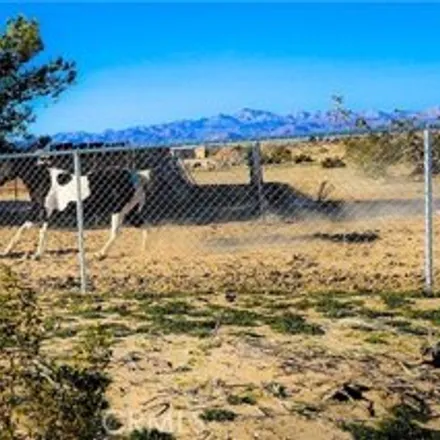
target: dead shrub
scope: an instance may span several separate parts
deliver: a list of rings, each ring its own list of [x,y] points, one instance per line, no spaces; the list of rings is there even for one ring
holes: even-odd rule
[[[345,163],[341,158],[337,157],[327,157],[321,162],[321,166],[324,168],[329,168],[327,169],[334,168],[341,168],[346,167]]]

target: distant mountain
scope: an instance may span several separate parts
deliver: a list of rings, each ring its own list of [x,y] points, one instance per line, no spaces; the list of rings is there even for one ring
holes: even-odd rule
[[[231,115],[224,114],[192,120],[184,120],[161,124],[145,126],[137,126],[120,130],[109,129],[99,133],[91,133],[82,131],[59,133],[52,136],[53,142],[58,143],[90,143],[94,142],[117,143],[121,142],[147,146],[190,143],[237,141],[241,140],[316,135],[324,135],[328,133],[341,132],[354,129],[357,117],[363,117],[371,127],[376,128],[386,127],[396,118],[406,118],[411,119],[421,124],[438,122],[440,117],[440,106],[420,112],[396,110],[392,112],[388,112],[372,110],[351,114],[349,118],[342,118],[334,111],[324,111],[311,112],[301,111],[293,114],[281,115],[268,111],[245,108]]]

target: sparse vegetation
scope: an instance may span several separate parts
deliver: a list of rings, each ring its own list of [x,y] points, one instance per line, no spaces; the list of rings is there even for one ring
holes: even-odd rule
[[[394,165],[405,163],[412,165],[414,173],[421,173],[423,169],[423,145],[422,134],[414,119],[409,119],[401,112],[396,110],[389,130],[378,131],[373,129],[364,118],[357,118],[353,127],[363,129],[366,134],[349,136],[343,140],[345,147],[347,160],[372,177],[382,177],[387,175],[389,168]],[[433,167],[433,173],[440,173],[440,134],[436,132],[432,135]],[[335,97],[336,111],[340,117],[349,120],[353,118],[353,112],[343,107],[343,97]]]
[[[294,155],[292,159],[293,162],[297,164],[306,163],[313,163],[314,161],[312,157],[309,154],[301,153],[300,154]]]
[[[286,385],[281,384],[277,382],[271,382],[265,385],[265,390],[271,394],[272,395],[279,399],[285,399],[289,397],[289,394],[285,386]]]
[[[271,318],[269,321],[271,327],[274,330],[281,333],[296,334],[319,335],[324,334],[324,330],[319,326],[320,325],[308,323],[303,316],[291,313],[285,313],[285,314]]]
[[[348,138],[345,142],[347,159],[359,167],[367,174],[373,177],[379,177],[385,175],[389,167],[394,164],[401,162],[405,157],[406,143],[404,139],[392,135],[388,133],[380,134],[373,133],[368,135],[360,137],[354,137]]]
[[[228,423],[228,429],[247,423],[247,412],[258,411],[278,420],[273,405],[281,405],[289,410],[290,417],[302,416],[312,424],[332,411],[331,405],[323,401],[297,402],[298,388],[301,394],[316,385],[313,378],[325,374],[320,382],[344,381],[346,368],[356,368],[357,361],[364,372],[366,366],[362,362],[380,362],[380,356],[374,360],[372,355],[360,361],[346,354],[341,358],[327,351],[321,343],[321,338],[304,338],[300,344],[291,335],[319,336],[324,334],[322,322],[331,329],[340,318],[353,316],[353,333],[340,334],[337,344],[343,344],[346,337],[369,345],[369,350],[393,352],[392,338],[397,330],[400,339],[408,335],[425,338],[426,330],[414,325],[414,319],[436,319],[435,311],[406,307],[414,295],[388,292],[359,297],[342,290],[307,295],[277,291],[260,295],[242,288],[234,303],[224,304],[223,296],[189,295],[183,292],[166,294],[159,298],[140,292],[103,294],[86,303],[75,300],[66,311],[64,303],[52,298],[57,310],[64,310],[56,319],[46,316],[44,327],[50,338],[63,329],[75,328],[74,332],[65,334],[67,345],[75,340],[74,362],[66,364],[54,360],[54,365],[70,365],[64,370],[62,382],[71,391],[62,395],[75,405],[84,405],[83,409],[75,411],[76,420],[94,420],[108,404],[101,404],[102,392],[108,386],[106,381],[96,393],[90,389],[79,391],[69,385],[73,377],[83,378],[84,369],[77,377],[79,365],[95,365],[98,379],[110,361],[126,377],[161,377],[160,381],[172,380],[188,392],[191,397],[189,405],[198,404],[195,416],[207,423]],[[350,431],[355,438],[387,438],[388,429],[406,433],[405,429],[420,428],[419,422],[411,422],[405,427],[402,420],[396,420],[394,412],[374,427],[348,422],[354,418],[349,399],[344,402],[347,406],[347,422],[344,428]],[[178,433],[148,428],[138,429],[131,432],[125,431],[116,439],[179,439]],[[267,368],[281,368],[285,371],[280,378],[273,376],[267,381],[247,383],[245,373],[247,368],[260,370],[267,377]],[[155,411],[166,411],[167,403],[174,391],[170,390],[163,402],[149,397],[150,387],[143,382],[139,392]],[[114,362],[110,356],[112,344],[117,342],[119,347],[124,347],[127,336],[141,344],[136,352],[131,349]],[[223,375],[236,361],[237,355],[242,363],[242,353],[249,353],[243,373],[237,368],[233,374],[243,379],[232,379]],[[215,402],[204,409],[206,395],[221,395],[227,408]],[[381,387],[387,387],[384,364],[379,368],[374,363]],[[206,365],[220,365],[214,379],[206,381]],[[102,316],[90,319],[85,310],[93,310],[92,303],[99,306]],[[129,300],[130,314],[118,313],[122,298]],[[190,356],[182,363],[174,357],[174,348]],[[80,438],[104,438],[94,432],[95,437],[87,437],[90,426],[86,421]],[[390,369],[390,377],[405,382],[398,370]],[[45,393],[46,408],[52,415],[56,405],[52,404]],[[118,378],[118,386],[125,393],[129,387]],[[368,332],[359,334],[364,319]],[[121,422],[116,421],[115,429],[127,427]],[[300,376],[302,371],[311,371],[311,375]],[[68,427],[66,433],[74,428],[61,419]],[[372,300],[376,308],[367,308]],[[379,328],[374,321],[379,319],[382,324]],[[302,310],[301,314],[292,313],[291,310]],[[89,388],[92,378],[86,375]],[[416,386],[411,375],[411,387]],[[212,338],[201,341],[200,336]],[[187,337],[174,339],[173,335]],[[43,420],[43,411],[37,420]],[[45,295],[47,305],[52,304]],[[365,399],[366,391],[359,399]],[[222,330],[216,333],[217,325]]]
[[[213,319],[193,319],[191,320],[180,316],[174,318],[161,316],[153,318],[153,324],[150,330],[154,332],[158,332],[166,334],[186,334],[201,337],[208,337],[216,327],[216,321]]]
[[[156,316],[179,315],[191,315],[195,312],[195,308],[187,302],[183,301],[170,301],[161,304],[147,307],[146,311],[152,315]]]
[[[354,440],[389,440],[393,439],[424,440],[435,440],[440,438],[440,432],[419,426],[419,422],[429,419],[427,414],[416,412],[411,406],[401,404],[393,408],[391,415],[381,420],[376,427],[358,423],[344,423],[342,427],[353,435]]]
[[[321,161],[321,166],[324,168],[342,168],[346,167],[346,164],[341,158],[337,157],[327,157]]]
[[[315,306],[316,310],[328,318],[334,319],[338,319],[357,315],[356,314],[355,307],[361,305],[362,305],[362,301],[341,301],[328,294],[322,296],[316,301]]]
[[[400,293],[392,292],[385,292],[381,294],[381,298],[386,305],[389,309],[393,309],[403,307],[412,304],[413,302],[404,295]]]
[[[357,308],[357,312],[359,316],[362,316],[370,319],[385,318],[389,318],[395,316],[394,312],[383,310],[370,308],[362,306],[362,307]]]
[[[218,408],[212,408],[206,409],[199,415],[201,419],[207,422],[224,422],[233,421],[237,418],[237,414],[234,412],[226,409]]]
[[[228,395],[227,400],[227,402],[231,405],[240,405],[244,404],[249,405],[255,405],[257,401],[255,397],[251,394],[237,395],[235,395],[231,394],[233,395]]]
[[[364,339],[366,343],[375,344],[387,344],[389,343],[388,336],[386,333],[382,332],[372,332]]]
[[[440,310],[438,309],[431,310],[427,310],[409,309],[405,314],[410,317],[414,319],[420,319],[429,321],[433,324],[439,326],[440,326]]]
[[[428,335],[428,331],[427,329],[423,327],[417,326],[410,322],[405,320],[391,320],[386,322],[390,327],[396,328],[399,332],[404,333],[416,335],[420,336],[424,336]]]
[[[215,312],[221,316],[221,321],[222,325],[227,325],[240,326],[251,327],[256,325],[261,324],[262,318],[258,313],[246,310],[239,309],[235,308],[217,308]]]

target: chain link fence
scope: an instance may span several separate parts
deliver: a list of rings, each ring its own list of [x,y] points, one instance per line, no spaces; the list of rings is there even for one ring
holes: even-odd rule
[[[317,138],[239,143],[213,146],[146,148],[133,147],[57,149],[23,154],[6,148],[0,156],[0,231],[3,247],[3,260],[45,288],[81,286],[82,291],[103,288],[109,289],[192,290],[211,292],[222,290],[345,290],[354,291],[431,289],[437,275],[432,266],[437,251],[433,248],[437,202],[432,196],[437,184],[437,177],[432,178],[430,156],[421,154],[422,166],[408,158],[406,145],[374,149],[363,136],[343,137],[335,135]],[[419,132],[412,142],[422,151],[430,151],[430,139]]]

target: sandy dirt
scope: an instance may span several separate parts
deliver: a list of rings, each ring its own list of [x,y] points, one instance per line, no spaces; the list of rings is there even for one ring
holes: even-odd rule
[[[421,348],[439,338],[438,299],[427,299],[413,294],[379,295],[372,293],[326,293],[233,291],[233,302],[218,291],[198,294],[183,292],[152,294],[147,290],[120,288],[84,297],[67,292],[57,295],[47,292],[40,298],[51,316],[56,316],[53,338],[46,345],[52,351],[56,348],[68,361],[70,343],[82,332],[98,323],[114,336],[113,359],[109,371],[113,381],[108,394],[113,414],[122,424],[121,433],[147,427],[173,433],[176,439],[346,439],[355,438],[342,428],[344,423],[356,423],[374,427],[389,415],[395,405],[427,406],[433,417],[427,426],[432,430],[439,430],[440,370],[422,361]],[[234,421],[207,421],[200,418],[208,410],[233,412]],[[362,390],[360,395],[339,395],[345,384]]]
[[[37,241],[38,231],[28,231],[13,257],[0,259],[40,289],[45,309],[59,319],[53,342],[63,352],[77,333],[99,322],[113,331],[115,339],[111,372],[113,383],[108,397],[126,429],[153,426],[173,432],[177,439],[353,439],[341,426],[341,422],[360,422],[375,426],[399,403],[415,405],[414,394],[427,403],[435,416],[428,426],[438,430],[440,376],[437,369],[421,363],[420,347],[438,336],[440,322],[438,316],[439,300],[419,297],[423,287],[423,183],[401,172],[382,180],[369,179],[350,168],[325,170],[316,164],[265,168],[265,181],[286,182],[314,198],[321,181],[327,180],[335,187],[330,196],[346,201],[348,216],[337,221],[314,217],[284,221],[272,215],[260,220],[192,226],[165,225],[150,228],[146,250],[141,249],[141,231],[126,227],[106,260],[100,262],[92,255],[106,242],[108,230],[87,230],[85,237],[88,276],[91,290],[85,298],[78,294],[78,262],[75,231],[51,230],[47,254],[38,262],[28,258]],[[247,182],[247,169],[239,167],[230,170],[193,172],[197,184]],[[320,327],[320,333],[311,335],[307,326],[298,332],[287,330],[280,321],[286,313],[302,316],[308,324]],[[362,399],[337,400],[334,395],[346,382],[365,385]],[[211,408],[234,411],[235,421],[203,421],[199,415]],[[220,310],[237,310],[257,313],[259,317],[225,318]],[[1,228],[0,242],[4,245],[16,229]],[[398,294],[397,305],[387,304],[384,295]],[[251,403],[236,402],[232,397],[252,395]],[[237,296],[233,305],[224,299],[226,292]],[[439,237],[440,218],[435,217],[435,238]],[[435,245],[435,261],[440,261],[440,248]],[[155,307],[170,306],[162,316]],[[440,274],[435,267],[435,284],[439,286]]]
[[[367,290],[417,290],[423,286],[423,217],[411,219],[368,220],[339,223],[318,222],[285,224],[277,221],[264,221],[205,226],[168,226],[150,230],[146,251],[142,249],[141,232],[134,228],[125,228],[106,261],[99,261],[93,255],[107,239],[108,231],[88,231],[85,238],[87,265],[90,281],[98,288],[120,287],[141,288],[159,292],[180,291],[221,291],[230,287],[262,291],[299,289],[303,291],[330,290],[362,291]],[[42,287],[61,288],[67,277],[77,278],[78,268],[75,232],[51,231],[47,254],[38,262],[25,257],[35,246],[38,239],[38,231],[28,231],[14,257],[1,259],[7,264],[11,264],[20,273],[33,280]],[[372,230],[378,237],[370,242],[339,242],[347,233],[359,233],[359,239],[368,238]],[[4,244],[14,231],[3,229],[0,236]],[[435,258],[440,258],[440,252],[436,246]],[[440,221],[436,220],[436,230],[440,229]],[[436,281],[440,275],[436,269]]]
[[[242,288],[322,290],[329,289],[368,290],[384,289],[410,290],[421,288],[423,269],[423,184],[420,180],[408,177],[408,170],[404,169],[385,179],[369,179],[354,168],[324,169],[317,162],[310,165],[265,166],[264,180],[287,183],[312,198],[316,198],[320,183],[327,180],[332,189],[329,197],[345,201],[344,218],[331,220],[312,216],[284,221],[269,214],[264,220],[181,226],[169,224],[150,228],[147,249],[141,249],[141,233],[134,228],[125,228],[106,261],[98,262],[93,255],[105,242],[108,234],[106,230],[88,230],[85,237],[89,279],[97,287],[107,287],[113,285],[136,286],[160,291],[185,290],[215,290],[237,282]],[[15,258],[2,259],[7,264],[11,264],[21,273],[32,278],[39,284],[59,286],[64,284],[66,276],[77,278],[78,270],[77,248],[75,231],[57,231],[50,231],[48,252],[43,260],[35,262],[25,258],[36,247],[38,232],[28,231],[17,249]],[[246,183],[248,176],[246,167],[234,167],[226,170],[191,172],[197,184],[224,183]],[[0,241],[5,244],[14,233],[15,228],[1,228]],[[372,233],[377,233],[377,239],[370,242],[356,242],[356,236],[350,234],[359,234],[360,241]],[[325,156],[321,146],[311,150],[316,160]],[[12,186],[1,191],[2,198],[13,199]],[[346,234],[355,242],[346,242],[341,234]],[[19,187],[20,198],[24,199],[26,195]],[[439,229],[436,219],[435,236]]]

